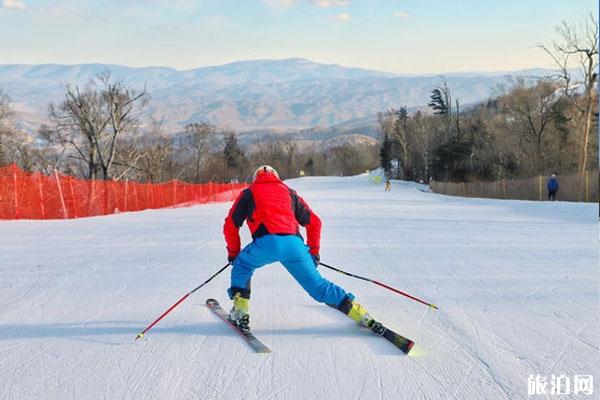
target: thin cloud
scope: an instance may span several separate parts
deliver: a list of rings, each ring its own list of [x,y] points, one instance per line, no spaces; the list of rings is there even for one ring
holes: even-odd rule
[[[347,13],[342,13],[331,17],[332,20],[340,22],[346,22],[351,20],[351,14]]]
[[[287,7],[294,6],[302,2],[310,4],[321,8],[340,7],[344,7],[350,5],[350,0],[264,0],[262,1],[268,5],[278,7]]]
[[[348,0],[309,0],[309,2],[321,8],[338,7],[344,7],[349,5],[350,1]]]
[[[22,1],[18,0],[2,0],[1,7],[6,9],[19,10],[24,10],[27,8],[25,4]]]
[[[410,16],[410,14],[403,12],[395,12],[392,14],[396,17],[401,18],[406,18]]]

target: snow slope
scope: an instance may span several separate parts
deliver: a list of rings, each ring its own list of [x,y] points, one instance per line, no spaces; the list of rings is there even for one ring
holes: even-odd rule
[[[600,333],[598,287],[598,210],[595,204],[521,202],[454,198],[422,192],[417,186],[395,184],[390,194],[363,176],[348,178],[307,178],[288,182],[308,200],[324,221],[322,261],[358,274],[372,277],[439,305],[437,312],[379,287],[323,269],[321,273],[353,292],[375,317],[418,343],[408,358],[387,342],[360,328],[336,310],[313,302],[277,263],[258,271],[253,281],[252,326],[255,334],[274,350],[271,354],[255,354],[203,305],[206,298],[214,297],[226,303],[227,272],[193,295],[139,341],[134,342],[135,335],[189,290],[201,283],[226,262],[221,227],[228,203],[63,221],[0,221],[0,399],[526,399],[529,374],[595,374],[594,398],[598,394]]]

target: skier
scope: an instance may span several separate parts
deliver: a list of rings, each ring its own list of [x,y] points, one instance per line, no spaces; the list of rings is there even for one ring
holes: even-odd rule
[[[548,181],[547,185],[548,193],[548,200],[554,201],[556,198],[556,193],[558,190],[558,183],[556,174],[552,174]]]
[[[390,178],[387,178],[385,184],[384,192],[385,191],[390,191],[391,189],[391,187]]]
[[[275,169],[267,165],[263,165],[256,170],[253,176],[253,183],[238,196],[226,217],[223,229],[228,251],[228,259],[233,265],[231,273],[231,286],[227,293],[234,303],[229,315],[229,320],[245,333],[250,332],[249,317],[250,281],[255,270],[267,264],[279,261],[312,298],[339,310],[363,326],[372,328],[377,323],[370,316],[364,307],[354,300],[354,295],[322,277],[317,269],[319,261],[321,221],[300,196],[281,181]],[[239,231],[245,220],[251,232],[253,240],[241,250]],[[305,226],[307,234],[307,246],[300,234],[299,225]]]

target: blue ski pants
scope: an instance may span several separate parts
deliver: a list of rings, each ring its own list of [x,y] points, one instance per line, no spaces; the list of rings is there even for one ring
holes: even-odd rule
[[[231,276],[231,287],[227,292],[232,299],[236,289],[244,289],[249,298],[251,278],[255,270],[268,264],[279,261],[310,296],[317,301],[337,308],[347,296],[351,301],[355,297],[339,286],[322,277],[316,267],[313,259],[309,252],[309,248],[305,245],[301,237],[294,235],[265,235],[254,240],[242,250],[234,261]]]

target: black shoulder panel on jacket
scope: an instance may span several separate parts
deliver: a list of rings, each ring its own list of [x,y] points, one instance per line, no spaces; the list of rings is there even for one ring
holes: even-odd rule
[[[246,218],[249,218],[254,209],[254,200],[251,192],[249,188],[243,190],[241,199],[236,206],[233,212],[232,217],[234,225],[238,227],[242,226]]]
[[[295,217],[299,224],[303,226],[307,225],[310,221],[310,216],[311,216],[310,212],[301,200],[297,194],[294,190],[290,189],[290,194],[292,202],[292,208],[294,212]]]

